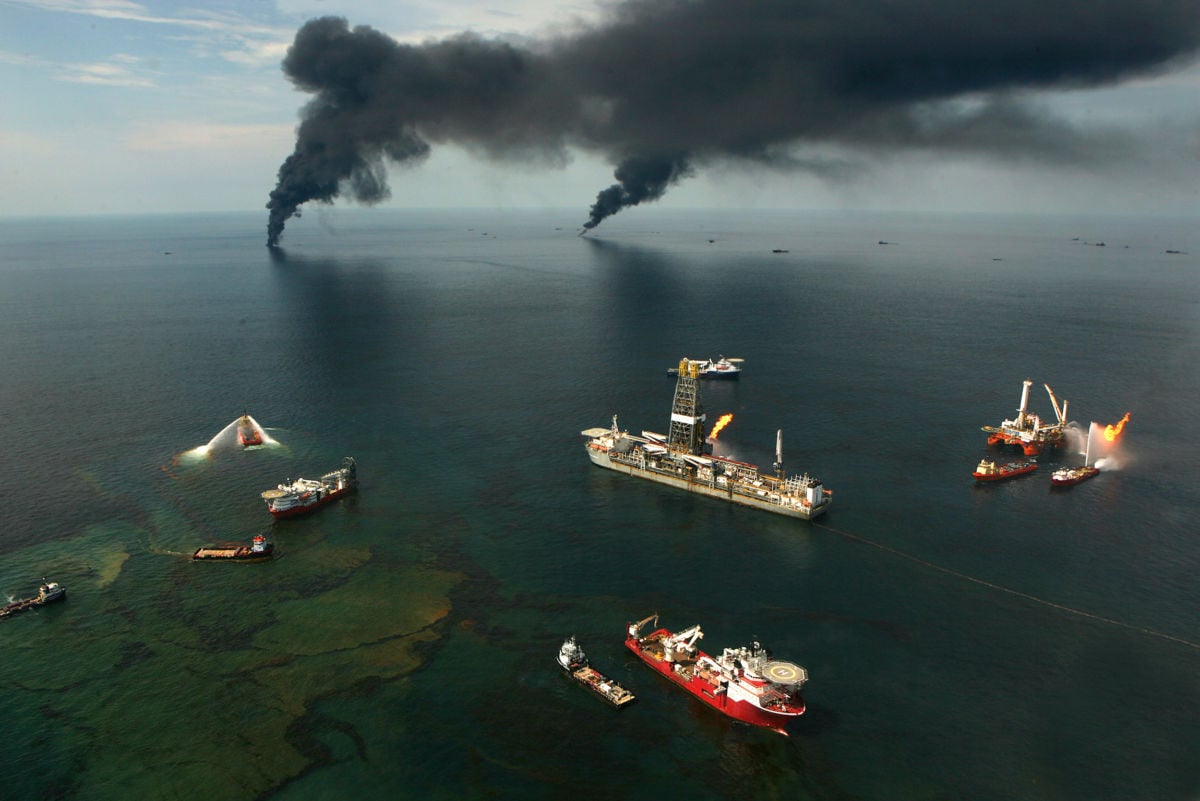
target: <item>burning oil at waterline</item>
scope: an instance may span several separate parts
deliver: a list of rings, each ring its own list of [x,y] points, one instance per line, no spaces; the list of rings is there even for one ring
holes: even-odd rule
[[[1089,422],[1086,435],[1080,425],[1072,423],[1066,430],[1070,444],[1069,451],[1083,456],[1086,464],[1090,464],[1103,471],[1111,471],[1120,470],[1129,463],[1132,457],[1123,446],[1123,431],[1132,416],[1127,411],[1123,418],[1114,424],[1103,424],[1093,421]]]

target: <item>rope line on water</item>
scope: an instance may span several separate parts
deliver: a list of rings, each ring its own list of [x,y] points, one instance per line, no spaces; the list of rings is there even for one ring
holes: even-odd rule
[[[920,565],[990,589],[1005,593],[1044,606],[1073,615],[1169,641],[1200,651],[1200,644],[1177,636],[1077,609],[1024,592],[976,577],[929,561],[889,546],[829,525],[824,523],[813,521],[813,525],[855,542],[875,548]]]

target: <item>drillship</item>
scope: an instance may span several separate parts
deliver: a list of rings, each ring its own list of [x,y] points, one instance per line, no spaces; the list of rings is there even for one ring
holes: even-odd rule
[[[777,432],[775,475],[761,473],[756,465],[713,455],[705,445],[703,428],[706,418],[701,405],[698,376],[698,363],[685,358],[680,362],[668,437],[643,431],[641,437],[619,430],[615,414],[610,429],[592,428],[580,432],[587,438],[586,449],[591,461],[599,466],[707,496],[788,516],[811,519],[825,512],[831,503],[832,492],[824,488],[820,480],[807,474],[786,476],[783,468],[781,431]]]
[[[733,719],[786,734],[785,726],[805,712],[805,704],[800,691],[808,676],[805,668],[790,662],[774,660],[757,642],[748,647],[725,648],[720,657],[711,657],[695,645],[703,635],[699,625],[674,633],[661,627],[643,636],[642,628],[652,621],[657,625],[657,614],[629,625],[625,645],[653,669],[680,686],[703,702]]]

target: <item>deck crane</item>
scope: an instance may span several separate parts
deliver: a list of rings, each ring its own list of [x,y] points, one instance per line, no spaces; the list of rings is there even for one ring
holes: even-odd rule
[[[1057,417],[1057,423],[1044,426],[1041,419],[1037,414],[1028,411],[1028,394],[1033,382],[1027,378],[1023,383],[1022,395],[1016,418],[1003,421],[1000,426],[985,426],[981,429],[988,434],[988,445],[1016,445],[1022,447],[1026,456],[1036,456],[1048,447],[1055,447],[1063,443],[1065,435],[1067,403],[1065,399],[1060,407],[1054,394],[1048,384],[1044,384],[1049,395]]]

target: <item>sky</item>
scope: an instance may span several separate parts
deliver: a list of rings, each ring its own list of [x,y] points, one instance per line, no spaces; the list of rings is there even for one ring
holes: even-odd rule
[[[332,14],[367,30],[385,58],[360,115],[322,120],[322,146],[341,137],[359,142],[363,122],[394,126],[421,146],[416,156],[396,159],[394,131],[353,154],[362,160],[331,176],[359,182],[323,192],[304,188],[284,201],[280,225],[295,205],[329,200],[337,207],[369,202],[391,207],[578,207],[582,224],[610,186],[619,209],[645,202],[676,208],[707,207],[1194,215],[1200,212],[1200,61],[1194,24],[1168,19],[1145,34],[1120,0],[1084,2],[1089,20],[1113,14],[1112,26],[1085,27],[1054,14],[1079,0],[1043,0],[1036,19],[1022,20],[1023,0],[1002,14],[991,5],[905,0],[924,15],[871,28],[858,17],[802,20],[805,53],[788,52],[781,72],[764,72],[757,64],[797,20],[772,21],[783,0],[744,0],[759,12],[722,17],[728,1],[385,0],[347,3],[336,0],[199,0],[186,4],[108,0],[0,0],[0,217],[128,213],[265,211],[273,190],[291,190],[284,162],[316,134],[297,134],[310,99],[346,97],[347,88],[311,71],[333,51],[339,28],[305,23]],[[468,107],[450,77],[430,90],[448,99],[419,108],[426,89],[408,87],[399,63],[459,70],[471,81],[493,78],[497,96]],[[515,57],[539,78],[507,85],[493,63],[497,55]],[[1078,63],[1037,63],[1062,29],[1073,32],[1063,46]],[[618,178],[650,158],[667,171],[649,183]],[[983,35],[951,48],[974,19],[953,9],[980,8]],[[302,26],[312,40],[286,73],[281,65]],[[791,0],[793,7],[829,8],[828,4]]]

